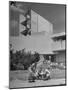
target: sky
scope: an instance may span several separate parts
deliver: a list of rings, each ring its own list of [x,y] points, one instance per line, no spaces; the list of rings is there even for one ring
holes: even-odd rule
[[[17,2],[21,4],[20,8],[21,6],[22,10],[24,8],[25,9],[29,8],[33,10],[37,13],[41,15],[43,17],[49,21],[53,24],[53,32],[56,33],[64,32],[65,30],[65,8],[66,6],[65,5],[55,4],[48,4],[44,3],[46,4],[42,3],[44,4],[38,3],[31,3],[21,2]]]

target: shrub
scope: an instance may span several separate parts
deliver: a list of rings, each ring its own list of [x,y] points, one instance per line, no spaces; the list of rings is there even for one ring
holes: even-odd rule
[[[33,63],[39,61],[39,57],[40,58],[38,53],[36,51],[34,55],[32,54],[30,53],[32,52],[27,52],[26,54],[25,49],[22,50],[18,51],[17,50],[14,54],[12,50],[10,50],[10,70],[19,70],[24,69],[24,70],[28,69],[29,66]]]

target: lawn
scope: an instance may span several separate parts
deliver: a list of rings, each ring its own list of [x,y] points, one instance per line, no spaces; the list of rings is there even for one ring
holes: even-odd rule
[[[10,81],[18,79],[19,80],[24,80],[22,81],[28,80],[28,76],[29,74],[28,70],[18,70],[16,71],[10,71]],[[50,70],[51,74],[51,79],[56,79],[65,78],[65,70],[56,69],[52,69]]]

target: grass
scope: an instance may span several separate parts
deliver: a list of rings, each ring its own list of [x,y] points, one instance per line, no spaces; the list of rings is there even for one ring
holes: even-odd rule
[[[10,71],[10,81],[17,79],[20,80],[24,80],[22,81],[27,80],[28,80],[28,76],[29,74],[28,70],[19,70],[15,71]],[[65,78],[65,70],[56,69],[52,69],[50,70],[51,74],[51,78],[54,79]]]

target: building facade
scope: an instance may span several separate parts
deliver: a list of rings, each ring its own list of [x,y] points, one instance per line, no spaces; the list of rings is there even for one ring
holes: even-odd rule
[[[27,22],[30,27],[29,29],[29,31],[31,31],[31,35],[27,34],[27,36],[23,35],[23,31],[25,31],[26,27],[24,22],[26,21],[26,17],[22,13],[18,13],[18,11],[17,12],[18,14],[13,13],[13,12],[16,12],[14,11],[12,12],[12,13],[14,14],[13,16],[15,17],[15,20],[13,19],[10,20],[12,22],[13,21],[15,23],[15,22],[18,22],[19,25],[17,25],[18,28],[16,29],[16,23],[14,27],[10,29],[10,34],[12,31],[13,35],[10,35],[10,42],[12,45],[14,49],[16,51],[16,50],[21,50],[24,49],[25,47],[26,51],[36,52],[35,51],[41,54],[49,54],[49,53],[52,53],[52,48],[51,49],[52,39],[51,39],[51,36],[53,31],[53,25],[48,21],[47,20],[32,10],[30,10],[30,16],[28,22]],[[16,17],[14,15],[18,15]],[[18,18],[16,19],[16,17]],[[15,28],[13,29],[13,28]],[[18,33],[16,34],[16,33]],[[11,23],[12,24],[12,23]],[[12,26],[12,25],[11,25]],[[14,31],[13,31],[14,30]],[[15,34],[14,34],[15,33]],[[16,35],[15,34],[16,34]],[[18,35],[17,35],[18,34]]]
[[[47,20],[32,10],[30,10],[25,13],[26,12],[22,10],[18,8],[18,9],[14,7],[10,7],[10,45],[11,43],[14,49],[14,51],[19,50],[21,50],[25,48],[27,52],[28,51],[31,51],[33,54],[35,51],[38,52],[40,54],[41,54],[45,55],[47,60],[51,60],[52,62],[56,62],[61,63],[59,62],[65,63],[65,54],[66,50],[65,45],[66,39],[66,35],[63,31],[63,33],[53,34],[53,24],[51,23]]]
[[[63,33],[60,33],[52,35],[53,42],[52,45],[52,49],[55,55],[55,58],[56,62],[60,63],[64,63],[65,65],[66,59],[66,36],[65,32],[61,32]]]

